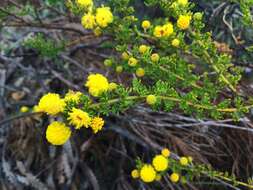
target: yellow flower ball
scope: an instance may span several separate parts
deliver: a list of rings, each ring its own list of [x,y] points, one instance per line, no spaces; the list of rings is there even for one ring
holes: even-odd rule
[[[82,93],[78,91],[76,92],[71,90],[70,89],[66,95],[65,94],[64,101],[66,102],[73,101],[71,102],[79,103],[81,95],[82,95]]]
[[[161,152],[161,154],[165,157],[169,157],[170,155],[170,150],[166,148],[164,148]]]
[[[33,111],[35,113],[41,112],[41,110],[40,110],[38,105],[37,105],[33,106],[32,112]]]
[[[191,20],[191,16],[187,15],[180,15],[177,21],[177,25],[180,29],[185,30],[189,28]]]
[[[66,143],[70,137],[71,136],[71,132],[70,128],[65,125],[64,123],[60,122],[53,122],[47,127],[46,134],[46,138],[48,142],[54,145],[62,145]]]
[[[147,183],[153,182],[155,180],[156,176],[156,172],[152,166],[153,165],[147,164],[146,164],[141,168],[140,172],[140,176],[141,180]]]
[[[87,29],[93,29],[96,25],[95,16],[90,13],[85,14],[83,17],[82,16],[81,22],[84,28]]]
[[[160,181],[162,177],[161,175],[157,174],[155,179],[156,181]]]
[[[107,67],[111,67],[113,63],[112,59],[105,59],[104,61],[104,65]]]
[[[179,5],[186,6],[188,4],[188,0],[178,0],[177,2]]]
[[[149,47],[145,45],[140,45],[139,47],[139,51],[142,55],[143,54],[148,51]]]
[[[75,125],[73,126],[77,129],[81,129],[79,128],[84,127],[88,128],[91,121],[91,118],[90,118],[88,113],[81,110],[82,109],[73,108],[71,112],[69,114],[68,120],[70,124]]]
[[[136,71],[136,75],[139,77],[143,77],[145,74],[145,70],[142,68],[138,68]]]
[[[88,77],[87,81],[85,85],[87,88],[88,86],[89,92],[92,96],[97,97],[99,96],[104,92],[108,91],[109,87],[109,83],[107,79],[107,78],[100,74],[90,74]]]
[[[118,86],[116,83],[112,82],[113,83],[109,83],[109,91],[111,91],[115,90]]]
[[[179,160],[181,165],[186,166],[189,164],[188,159],[185,157],[181,157],[180,160]]]
[[[164,33],[163,36],[167,37],[171,35],[174,31],[173,25],[170,23],[168,23],[164,25],[163,26]]]
[[[155,156],[152,162],[153,165],[156,171],[160,171],[158,172],[165,171],[168,167],[168,163],[169,165],[168,159],[162,155],[158,155],[156,156]]]
[[[146,20],[145,19],[142,23],[142,27],[144,30],[149,29],[151,25],[150,21]]]
[[[91,122],[91,125],[90,125],[92,129],[95,134],[99,131],[102,130],[103,126],[104,126],[104,122],[103,118],[98,117],[94,117]]]
[[[136,58],[132,57],[130,59],[129,57],[128,64],[129,66],[134,67],[137,65],[138,61]]]
[[[160,58],[159,54],[155,53],[151,55],[151,61],[154,62],[158,62]]]
[[[94,32],[94,35],[98,37],[99,36],[101,36],[102,32],[102,30],[98,27],[96,27],[93,32]]]
[[[179,47],[180,43],[180,40],[178,39],[173,39],[171,44],[173,45],[171,46],[178,47]]]
[[[191,164],[193,160],[193,159],[190,155],[188,158],[188,160]]]
[[[118,73],[122,73],[123,69],[123,67],[121,66],[117,66],[116,69],[117,74]]]
[[[153,35],[158,38],[160,38],[164,36],[165,30],[164,32],[164,27],[159,25],[155,27],[154,30]]]
[[[156,103],[157,99],[155,95],[148,95],[146,98],[146,103],[150,105],[154,105]]]
[[[99,26],[103,28],[107,27],[109,24],[113,22],[113,15],[110,9],[110,7],[100,7],[102,8],[97,8],[96,11],[96,21]]]
[[[50,115],[56,115],[61,112],[64,111],[65,104],[64,100],[61,99],[59,95],[60,94],[51,93],[49,93],[45,95],[40,99],[38,106],[38,109],[42,112],[48,113]]]
[[[137,169],[133,169],[135,170],[132,170],[131,174],[132,178],[136,179],[139,178],[139,171]]]
[[[179,180],[179,174],[176,173],[172,173],[170,176],[170,180],[174,183],[178,182]]]
[[[77,0],[77,4],[78,4],[83,7],[89,7],[93,6],[93,1],[91,0]]]
[[[123,52],[121,56],[123,60],[128,60],[129,58],[129,54],[127,52]]]
[[[29,108],[27,106],[23,106],[20,108],[20,112],[25,113],[29,111]]]

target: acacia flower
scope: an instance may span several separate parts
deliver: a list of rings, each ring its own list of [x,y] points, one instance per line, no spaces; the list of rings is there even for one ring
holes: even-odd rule
[[[142,23],[142,28],[145,30],[149,29],[151,25],[150,21],[146,20],[145,19]]]
[[[110,7],[100,7],[102,8],[97,8],[96,11],[96,21],[98,25],[102,28],[104,28],[108,26],[109,24],[113,22],[113,15],[110,9]]]
[[[168,159],[162,155],[159,155],[155,156],[152,162],[153,166],[154,166],[155,170],[160,172],[161,171],[165,171],[168,167],[168,163],[169,165]]]
[[[93,29],[96,25],[95,16],[90,13],[86,13],[88,14],[85,14],[82,18],[81,22],[84,28],[87,29]]]
[[[47,141],[54,145],[61,145],[65,144],[70,137],[71,136],[71,132],[70,128],[65,125],[65,124],[61,122],[55,122],[57,121],[53,122],[47,127],[46,133],[46,137]]]
[[[156,103],[157,99],[155,95],[148,95],[146,98],[146,103],[150,105],[154,105]]]
[[[132,170],[131,174],[132,178],[136,179],[139,178],[139,171],[137,169],[133,169],[135,170]]]
[[[185,30],[189,28],[191,20],[191,16],[187,15],[180,15],[177,21],[177,25],[180,29]]]
[[[189,164],[189,160],[185,157],[181,157],[179,161],[181,165],[186,166]]]
[[[93,5],[93,1],[91,0],[77,0],[77,4],[78,4],[83,7],[92,7]]]
[[[145,74],[145,70],[142,68],[138,68],[136,71],[136,75],[139,77],[143,77]]]
[[[148,46],[144,45],[140,45],[139,47],[139,51],[142,55],[143,54],[150,48]]]
[[[177,173],[172,173],[170,176],[170,180],[175,183],[179,181],[179,174]]]
[[[155,53],[154,52],[151,56],[151,61],[154,62],[158,62],[160,58],[159,54]]]
[[[166,148],[164,148],[161,152],[161,154],[165,157],[169,157],[170,155],[170,150]]]
[[[141,168],[140,173],[140,177],[142,180],[143,181],[147,183],[153,182],[155,180],[156,176],[156,172],[152,165],[148,164],[146,164]]]
[[[20,112],[25,113],[29,111],[29,108],[27,106],[23,106],[20,108]]]
[[[79,128],[84,127],[88,128],[91,121],[91,118],[90,118],[88,113],[76,108],[73,108],[71,112],[69,114],[68,120],[70,124],[75,125],[73,126],[77,129],[81,129]]]
[[[82,95],[82,93],[78,91],[76,92],[71,90],[70,89],[66,95],[65,94],[64,101],[67,102],[72,101],[76,103],[79,103],[81,95]]]
[[[168,24],[163,25],[164,35],[166,37],[170,36],[174,31],[173,25],[170,23],[166,23]]]
[[[171,46],[178,47],[179,47],[180,43],[180,40],[178,39],[173,39],[171,44],[173,45]]]
[[[178,0],[177,2],[179,5],[186,6],[188,4],[188,0]]]
[[[61,99],[59,95],[60,94],[51,93],[49,93],[45,95],[39,100],[38,109],[39,110],[42,112],[48,113],[50,115],[56,115],[64,110],[65,104],[64,100]]]
[[[136,58],[132,57],[130,59],[129,57],[128,64],[129,66],[134,67],[137,65],[138,61]]]
[[[87,88],[88,86],[89,92],[92,96],[97,97],[103,93],[104,92],[108,91],[109,87],[109,83],[107,79],[107,78],[100,74],[90,74],[88,77],[87,81],[85,85]]]
[[[102,118],[98,117],[94,117],[91,122],[90,126],[95,134],[102,129],[104,124],[104,120]]]

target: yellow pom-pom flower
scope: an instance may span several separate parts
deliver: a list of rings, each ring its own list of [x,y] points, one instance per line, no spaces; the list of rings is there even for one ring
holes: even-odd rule
[[[152,165],[148,164],[147,164],[143,166],[140,171],[140,176],[141,180],[147,183],[153,182],[155,180],[156,176],[156,172]]]
[[[66,143],[70,137],[71,136],[71,132],[70,128],[65,125],[64,123],[60,122],[53,122],[47,127],[46,134],[46,138],[48,142],[54,145],[62,145]]]
[[[76,92],[71,90],[70,89],[66,95],[65,94],[64,101],[66,102],[73,101],[71,102],[79,103],[81,95],[82,95],[82,93],[78,91]]]
[[[91,122],[91,125],[90,125],[92,129],[95,134],[102,129],[104,124],[104,120],[102,118],[98,117],[94,117]]]
[[[89,92],[92,96],[97,97],[103,93],[104,92],[108,91],[109,87],[109,83],[107,79],[107,78],[100,74],[90,74],[88,77],[87,81],[85,85],[87,88],[88,86]]]
[[[136,75],[139,77],[143,77],[145,74],[145,70],[142,68],[138,68],[136,71]]]
[[[89,7],[93,6],[93,1],[91,0],[77,0],[77,4],[78,4],[83,7]]]
[[[96,11],[96,21],[98,25],[102,28],[104,28],[108,26],[109,24],[113,22],[113,15],[110,9],[110,7],[100,7],[102,8],[97,8]]]
[[[29,111],[29,108],[27,106],[23,106],[20,108],[20,112],[25,113]]]
[[[179,5],[186,6],[188,4],[188,0],[178,0],[177,2]]]
[[[167,37],[171,35],[174,31],[173,25],[170,23],[168,23],[164,25],[163,26],[164,33],[163,36]]]
[[[133,169],[135,170],[132,170],[131,174],[132,178],[136,179],[139,178],[139,171],[137,169]]]
[[[160,58],[159,54],[155,53],[151,55],[151,61],[154,62],[158,62]]]
[[[169,157],[170,155],[170,150],[166,148],[164,148],[161,152],[161,154],[165,157]]]
[[[173,183],[177,183],[179,180],[179,174],[177,173],[173,173],[170,175],[170,179]]]
[[[170,23],[168,23],[162,26],[159,25],[155,27],[153,34],[155,37],[159,38],[163,37],[167,37],[171,35],[174,31],[173,25]]]
[[[123,71],[123,67],[121,66],[117,66],[116,68],[116,72],[119,73],[121,73]]]
[[[162,155],[159,155],[155,156],[152,162],[153,166],[154,166],[155,170],[160,172],[161,171],[165,171],[168,167],[168,163],[169,165],[168,159]]]
[[[102,30],[98,27],[96,27],[93,32],[94,32],[94,35],[98,37],[99,36],[101,36],[102,32]]]
[[[73,108],[71,112],[69,114],[68,120],[70,124],[75,125],[73,126],[77,129],[81,129],[79,128],[84,127],[88,128],[91,121],[91,119],[88,113],[76,108]]]
[[[142,28],[145,30],[149,29],[151,25],[150,21],[146,20],[145,19],[142,23]]]
[[[111,91],[115,90],[118,86],[116,83],[112,82],[113,83],[109,83],[109,91]]]
[[[45,95],[40,99],[38,106],[38,109],[42,112],[48,113],[50,115],[56,115],[64,110],[65,104],[64,100],[61,99],[59,95],[60,94],[51,93],[49,93]]]
[[[150,48],[148,46],[144,45],[140,45],[139,47],[139,51],[142,55],[143,54]]]
[[[181,157],[180,160],[179,160],[181,165],[186,166],[190,163],[189,162],[187,158],[185,157]]]
[[[179,47],[180,43],[180,40],[178,39],[173,39],[171,44],[173,45],[171,46],[178,47]]]
[[[185,30],[189,28],[191,20],[191,16],[187,15],[180,15],[177,21],[177,25],[180,29]]]
[[[153,35],[158,38],[160,38],[164,36],[165,30],[164,32],[164,27],[163,27],[159,25],[155,27],[154,30]]]
[[[155,95],[148,95],[146,98],[146,103],[150,105],[154,105],[156,103],[157,99]]]
[[[129,57],[128,64],[129,66],[134,67],[137,65],[138,61],[136,58],[132,57],[130,59]]]
[[[128,60],[129,58],[129,54],[127,52],[123,52],[121,56],[123,60]]]
[[[84,28],[87,29],[93,29],[96,25],[95,16],[90,13],[85,14],[83,17],[82,16],[81,22]]]

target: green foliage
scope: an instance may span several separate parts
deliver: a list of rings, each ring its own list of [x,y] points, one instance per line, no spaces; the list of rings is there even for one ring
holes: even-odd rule
[[[65,45],[63,41],[59,43],[58,43],[54,41],[49,39],[45,39],[45,37],[41,34],[37,34],[36,36],[32,38],[25,41],[24,44],[27,47],[32,48],[38,51],[38,53],[42,56],[48,57],[51,58],[55,58],[60,52],[64,50]]]

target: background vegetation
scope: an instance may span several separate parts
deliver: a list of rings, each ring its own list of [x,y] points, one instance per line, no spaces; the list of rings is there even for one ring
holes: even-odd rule
[[[66,7],[66,2],[58,0],[31,1],[5,0],[0,5],[0,97],[0,189],[88,189],[101,190],[165,189],[244,189],[240,186],[236,187],[227,182],[208,178],[201,176],[184,185],[179,184],[175,185],[167,180],[162,180],[156,184],[148,185],[132,179],[130,174],[135,165],[135,159],[139,157],[144,160],[148,161],[166,145],[175,155],[188,155],[193,157],[194,162],[210,165],[216,170],[233,174],[243,181],[251,181],[253,168],[253,141],[252,116],[251,112],[238,118],[236,122],[232,118],[218,119],[198,119],[193,115],[185,114],[176,109],[172,112],[154,111],[144,104],[139,105],[120,114],[114,114],[105,118],[106,124],[103,132],[96,135],[86,132],[75,134],[71,141],[61,147],[55,147],[48,144],[44,135],[47,125],[51,122],[47,116],[39,116],[32,113],[20,113],[20,107],[27,106],[31,109],[38,101],[42,94],[49,92],[64,94],[70,89],[84,91],[83,85],[89,73],[102,73],[112,81],[129,85],[132,75],[127,73],[120,75],[107,69],[103,63],[105,59],[116,55],[115,51],[111,51],[110,36],[106,35],[97,37],[90,31],[84,29],[80,23],[80,18],[72,14]],[[218,51],[231,55],[233,65],[242,67],[242,79],[237,87],[237,91],[247,97],[251,96],[253,91],[252,78],[253,39],[252,0],[232,1],[215,1],[196,0],[191,2],[195,3],[194,11],[204,11],[203,19],[206,26],[205,31],[211,31]],[[141,1],[130,1],[136,10],[136,18],[155,18],[163,16],[159,7],[147,8],[145,4],[154,2],[153,0]],[[194,64],[198,65],[190,55],[183,55]],[[230,97],[230,92],[225,90],[222,97]],[[99,5],[110,1],[97,1]]]

